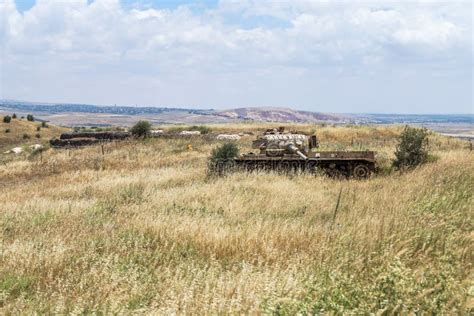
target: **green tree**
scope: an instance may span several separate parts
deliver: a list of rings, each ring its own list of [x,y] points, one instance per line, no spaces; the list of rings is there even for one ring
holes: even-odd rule
[[[30,121],[34,121],[34,118],[32,114],[28,114],[27,116],[27,120]]]
[[[426,128],[415,128],[406,126],[400,136],[398,145],[397,145],[395,153],[395,159],[393,162],[393,166],[398,169],[406,169],[413,168],[428,161],[428,139],[427,137],[429,133]]]
[[[234,158],[238,156],[239,150],[236,144],[232,143],[226,143],[213,149],[209,158],[208,165],[208,170],[210,174],[214,174],[221,175],[230,170],[234,167],[235,163]]]
[[[151,124],[147,121],[138,121],[131,129],[130,131],[133,136],[138,137],[145,137],[149,136],[151,129]]]
[[[13,113],[12,118],[14,119],[18,118],[17,117],[16,113]]]
[[[6,123],[10,123],[12,118],[8,115],[3,117],[3,122]]]

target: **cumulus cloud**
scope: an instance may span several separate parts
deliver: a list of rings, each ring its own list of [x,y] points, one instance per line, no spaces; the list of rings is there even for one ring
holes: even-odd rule
[[[111,103],[120,94],[119,103],[139,103],[173,105],[201,105],[224,106],[263,102],[268,104],[278,99],[274,95],[266,97],[274,87],[286,86],[285,74],[300,85],[294,91],[304,90],[309,99],[313,94],[300,86],[321,81],[328,74],[344,77],[363,76],[362,80],[387,73],[387,69],[399,68],[401,77],[410,69],[422,69],[429,78],[442,66],[448,69],[438,76],[464,73],[472,70],[472,8],[470,2],[437,3],[420,1],[363,1],[220,1],[217,6],[197,11],[185,5],[173,9],[145,8],[126,8],[117,0],[74,0],[68,1],[38,0],[32,8],[20,14],[13,0],[0,0],[0,42],[2,54],[2,97],[55,99],[55,87],[62,85],[64,93],[57,93],[60,99],[83,98],[75,101]],[[234,103],[225,102],[225,95],[237,97]],[[175,95],[181,88],[187,91],[187,97]],[[280,97],[287,104],[291,99],[291,93]],[[114,94],[114,86],[124,88],[122,93]],[[309,108],[312,102],[306,101],[304,107]],[[89,91],[79,93],[74,88]],[[237,91],[249,91],[246,96]],[[143,91],[144,87],[155,92]]]

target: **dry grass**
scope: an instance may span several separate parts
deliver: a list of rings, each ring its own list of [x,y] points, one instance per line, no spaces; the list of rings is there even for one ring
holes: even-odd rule
[[[432,135],[430,143],[439,160],[405,174],[392,173],[378,176],[366,181],[343,181],[308,175],[284,175],[272,173],[236,173],[224,178],[212,179],[206,177],[206,158],[214,144],[204,139],[134,141],[106,145],[104,156],[99,146],[74,150],[48,150],[41,160],[19,158],[0,167],[0,229],[2,240],[0,251],[0,313],[131,312],[143,313],[270,312],[284,314],[330,312],[429,312],[448,313],[473,311],[472,261],[474,161],[464,142]],[[399,127],[317,127],[325,148],[370,148],[379,150],[383,168],[387,169]],[[215,131],[245,131],[265,128],[253,125],[212,126]],[[333,224],[334,209],[341,186],[343,190],[339,211]],[[252,136],[239,141],[243,151],[248,150]],[[316,126],[295,126],[308,132]],[[193,152],[185,149],[189,142],[193,144]]]
[[[69,130],[70,129],[48,124],[48,128],[41,128],[41,122],[36,122],[38,121],[31,122],[24,119],[16,118],[18,119],[12,119],[10,123],[5,123],[0,120],[0,152],[4,152],[14,146],[18,146],[20,144],[34,144],[38,143],[46,145],[51,138],[59,136],[60,134]],[[30,139],[23,139],[23,134],[29,135]],[[40,134],[40,138],[36,138],[36,134]],[[10,132],[6,133],[7,128]],[[1,120],[4,116],[0,116]],[[36,129],[40,127],[39,131]]]

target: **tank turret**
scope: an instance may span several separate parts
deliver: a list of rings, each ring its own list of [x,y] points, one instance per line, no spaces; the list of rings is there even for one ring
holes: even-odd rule
[[[280,157],[286,155],[297,155],[304,159],[308,159],[307,154],[310,149],[317,147],[317,141],[314,135],[310,137],[297,132],[285,132],[281,126],[279,129],[273,129],[267,130],[264,134],[260,136],[253,142],[252,147],[260,150],[260,154],[272,157]]]

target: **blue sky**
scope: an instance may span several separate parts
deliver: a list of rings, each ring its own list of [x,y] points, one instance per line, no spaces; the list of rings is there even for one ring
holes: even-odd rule
[[[473,89],[472,1],[346,1],[342,0],[308,1],[227,0],[213,1],[87,0],[0,0],[0,75],[0,98],[53,102],[217,108],[256,106],[289,107],[306,110],[330,112],[430,113],[474,113],[472,93]]]

